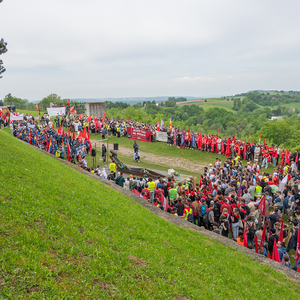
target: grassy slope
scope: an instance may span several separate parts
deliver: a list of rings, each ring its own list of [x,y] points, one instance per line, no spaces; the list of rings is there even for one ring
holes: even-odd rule
[[[1,208],[0,237],[0,297],[13,299],[44,298],[89,299],[172,299],[176,296],[184,295],[190,299],[208,298],[213,299],[227,298],[240,299],[298,298],[298,285],[282,274],[245,256],[245,255],[192,231],[180,228],[154,215],[127,197],[110,189],[103,184],[76,171],[13,138],[8,132],[0,131],[0,155],[2,159],[0,171]]]

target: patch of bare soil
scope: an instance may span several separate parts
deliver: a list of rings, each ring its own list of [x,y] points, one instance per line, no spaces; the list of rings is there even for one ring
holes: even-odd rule
[[[141,156],[141,161],[147,161],[147,163],[152,163],[165,166],[169,168],[173,168],[176,172],[176,168],[180,168],[186,170],[190,173],[190,170],[194,170],[200,172],[202,172],[204,168],[208,164],[197,163],[199,162],[193,162],[187,159],[183,158],[175,157],[161,156],[156,154],[143,152],[144,151],[139,151]],[[123,146],[119,145],[119,151],[122,155],[127,156],[133,158],[133,150]],[[113,149],[113,144],[109,144],[109,149]],[[92,144],[94,141],[91,140]],[[195,150],[190,150],[193,151],[197,151]]]
[[[178,300],[188,300],[190,299],[185,296],[176,296],[175,299]]]
[[[146,264],[146,262],[144,260],[137,257],[133,255],[129,255],[128,258],[134,260],[135,264],[132,266],[136,267],[140,266],[144,267]]]

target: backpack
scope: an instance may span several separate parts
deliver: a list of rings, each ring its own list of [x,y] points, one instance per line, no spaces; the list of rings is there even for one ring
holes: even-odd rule
[[[209,222],[209,211],[207,211],[203,216],[203,220],[204,224],[208,224]]]
[[[254,222],[252,226],[250,226],[248,222],[246,222],[248,231],[248,235],[249,239],[253,240],[254,236],[255,238],[256,229],[254,227]]]

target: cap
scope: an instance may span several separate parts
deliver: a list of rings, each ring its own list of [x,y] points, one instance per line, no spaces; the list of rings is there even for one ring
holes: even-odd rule
[[[219,225],[215,222],[211,225],[216,226],[217,226]]]

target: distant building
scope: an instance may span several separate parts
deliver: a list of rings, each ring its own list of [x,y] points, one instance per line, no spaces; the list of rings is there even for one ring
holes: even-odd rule
[[[280,119],[284,117],[288,117],[285,115],[281,115],[279,116],[272,116],[271,119],[268,120],[271,120]]]

